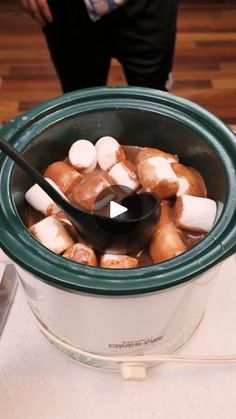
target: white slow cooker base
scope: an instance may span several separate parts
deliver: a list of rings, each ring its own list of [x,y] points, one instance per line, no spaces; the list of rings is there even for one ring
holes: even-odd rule
[[[162,354],[149,353],[150,359],[154,356],[160,356],[160,360],[140,362],[140,356],[145,355],[148,357],[148,355],[144,354],[123,356],[123,355],[104,356],[91,353],[80,349],[62,341],[53,334],[40,322],[32,311],[29,305],[27,304],[34,320],[42,333],[52,345],[58,349],[64,356],[84,366],[94,369],[94,368],[109,372],[121,372],[124,379],[142,379],[146,378],[146,369],[155,366],[162,361],[161,358]],[[200,320],[187,339],[173,350],[163,356],[174,354],[184,346],[193,336],[199,327],[204,316],[204,313]],[[132,362],[126,361],[132,358]],[[128,366],[128,371],[124,368]]]

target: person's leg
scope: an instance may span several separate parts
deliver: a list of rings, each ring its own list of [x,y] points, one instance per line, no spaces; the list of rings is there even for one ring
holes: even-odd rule
[[[126,5],[112,13],[107,19],[107,25],[113,34],[114,49],[114,53],[120,61],[124,69],[127,80],[130,85],[149,87],[164,90],[168,88],[167,82],[171,73],[175,42],[177,12],[178,0],[138,0],[128,0]]]
[[[110,53],[107,48],[104,39],[103,33],[100,27],[100,23],[94,23],[90,21],[85,8],[83,0],[72,0],[68,1],[49,0],[49,4],[53,14],[54,18],[53,22],[46,25],[43,29],[51,56],[53,62],[58,74],[64,93],[82,88],[102,85],[106,84],[110,61]]]

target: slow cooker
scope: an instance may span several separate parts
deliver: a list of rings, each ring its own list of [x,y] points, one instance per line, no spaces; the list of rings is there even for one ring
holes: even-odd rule
[[[47,101],[18,116],[1,129],[0,134],[22,153],[38,170],[42,170],[52,162],[61,159],[75,140],[82,138],[95,142],[99,138],[106,135],[113,136],[122,144],[155,147],[180,156],[181,162],[198,170],[202,175],[207,186],[208,196],[217,202],[217,219],[214,227],[203,240],[186,252],[166,262],[133,269],[106,269],[81,265],[54,254],[38,243],[25,227],[25,192],[32,184],[32,180],[7,157],[0,152],[0,230],[1,260],[14,264],[30,310],[42,332],[58,349],[77,361],[99,368],[112,369],[117,368],[115,363],[96,360],[92,357],[81,354],[79,350],[93,354],[114,356],[125,354],[164,354],[173,353],[187,341],[197,328],[204,314],[209,294],[222,261],[236,251],[236,142],[233,132],[221,121],[202,107],[180,97],[151,89],[131,87],[103,87],[82,90],[60,96]]]

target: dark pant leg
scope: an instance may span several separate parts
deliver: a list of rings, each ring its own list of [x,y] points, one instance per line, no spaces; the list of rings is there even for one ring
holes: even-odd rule
[[[96,23],[91,22],[88,16],[83,0],[71,0],[67,1],[63,0],[49,0],[49,4],[51,8],[54,18],[53,22],[46,25],[43,30],[46,38],[51,57],[58,74],[64,92],[76,90],[81,88],[97,86],[106,84],[110,61],[110,53],[104,41],[104,37],[100,22]]]
[[[130,85],[149,87],[162,90],[166,90],[166,83],[172,68],[172,64],[174,52],[176,28],[177,12],[178,0],[128,0],[127,4],[107,17],[107,24],[113,35],[113,39],[114,53],[122,64],[127,80]]]

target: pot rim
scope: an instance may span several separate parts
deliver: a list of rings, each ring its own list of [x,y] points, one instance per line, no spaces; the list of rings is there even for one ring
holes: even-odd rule
[[[73,262],[53,253],[37,242],[30,234],[17,214],[11,195],[10,187],[13,170],[15,164],[7,157],[0,153],[0,164],[2,168],[0,175],[0,183],[2,190],[2,196],[0,208],[0,244],[3,250],[11,259],[41,280],[58,287],[95,294],[114,295],[125,295],[145,293],[161,290],[183,283],[196,277],[234,252],[236,247],[236,178],[235,173],[236,151],[236,144],[233,132],[218,118],[200,106],[186,99],[167,93],[148,88],[128,87],[98,87],[68,93],[46,101],[13,119],[1,129],[0,134],[20,151],[25,149],[33,136],[47,128],[51,123],[62,119],[61,113],[68,117],[72,115],[71,111],[83,113],[95,110],[101,110],[118,108],[141,109],[163,114],[184,124],[202,136],[208,144],[216,151],[224,169],[228,188],[226,199],[222,213],[214,227],[203,240],[186,252],[170,260],[160,263],[132,269],[109,269],[86,266]]]

